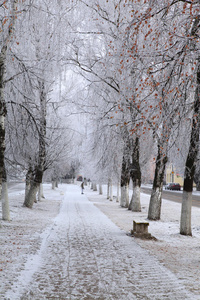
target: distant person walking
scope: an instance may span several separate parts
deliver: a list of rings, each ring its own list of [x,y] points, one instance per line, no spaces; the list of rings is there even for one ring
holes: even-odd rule
[[[84,182],[82,182],[81,185],[81,194],[85,194],[83,193],[84,187]]]

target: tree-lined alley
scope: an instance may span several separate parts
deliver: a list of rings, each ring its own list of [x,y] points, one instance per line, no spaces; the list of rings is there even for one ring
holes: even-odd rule
[[[191,206],[193,183],[199,152],[199,49],[200,5],[198,0],[166,0],[162,1],[134,0],[85,0],[69,1],[59,0],[46,2],[41,0],[7,0],[0,3],[1,34],[0,81],[0,150],[0,185],[2,190],[6,181],[5,171],[12,173],[12,167],[20,168],[26,176],[26,193],[24,205],[32,208],[45,173],[52,178],[62,177],[73,161],[78,158],[87,177],[100,184],[105,182],[121,184],[121,194],[120,205],[134,211],[140,211],[140,187],[146,171],[152,163],[155,167],[153,185],[148,214],[149,220],[160,220],[163,183],[167,161],[175,162],[185,170],[180,234],[191,235]],[[4,198],[4,219],[9,218],[8,201]],[[130,180],[132,181],[133,194],[130,202],[128,192]]]

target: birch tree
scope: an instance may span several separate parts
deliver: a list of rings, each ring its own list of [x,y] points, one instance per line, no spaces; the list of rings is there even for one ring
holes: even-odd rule
[[[186,13],[187,3],[172,2],[167,1],[163,3],[140,1],[141,8],[134,1],[138,10],[132,10],[132,20],[127,27],[127,38],[122,48],[123,52],[121,62],[121,73],[124,73],[123,69],[127,70],[128,65],[132,62],[135,67],[139,66],[142,71],[142,77],[138,72],[134,75],[137,79],[141,79],[141,83],[136,86],[137,93],[132,95],[135,111],[138,111],[145,122],[138,123],[139,127],[143,129],[143,135],[147,129],[152,131],[152,133],[158,146],[158,155],[156,159],[156,169],[148,216],[151,219],[160,219],[160,213],[164,172],[169,149],[171,146],[169,143],[172,130],[178,126],[181,118],[185,117],[189,110],[183,111],[188,106],[189,92],[188,94],[189,86],[193,91],[192,84],[192,74],[189,67],[189,58],[186,53],[187,43],[186,39],[178,39],[182,34],[185,38],[191,25],[191,21],[186,25],[186,18],[179,15],[180,8]],[[185,24],[184,30],[179,24]],[[174,86],[178,81],[178,87]],[[177,37],[178,31],[180,33]]]
[[[87,61],[86,57],[77,56],[74,60],[85,73],[85,77],[90,81],[100,81],[110,88],[116,91],[116,106],[126,120],[124,125],[130,124],[131,133],[144,134],[150,130],[157,145],[157,156],[155,160],[156,169],[148,215],[149,219],[156,220],[160,218],[163,182],[165,167],[167,162],[169,150],[175,144],[175,137],[171,134],[177,131],[183,121],[191,118],[191,111],[195,106],[193,119],[196,118],[196,99],[192,102],[193,93],[198,83],[194,79],[194,72],[198,67],[199,49],[191,45],[190,41],[198,42],[198,23],[199,1],[143,1],[133,1],[126,6],[126,1],[117,1],[113,3],[107,1],[97,2],[84,2],[88,8],[92,9],[94,16],[97,20],[96,25],[103,37],[104,49],[98,59]],[[195,166],[196,152],[191,149],[193,142],[197,145],[196,132],[194,138],[193,131],[197,130],[193,122],[191,133],[190,153],[194,153],[192,162],[189,154],[186,168],[188,172],[188,160],[190,160],[190,166],[191,174],[186,172],[185,178],[192,180]],[[133,121],[124,109],[131,104],[133,108]],[[134,78],[134,89],[131,85],[131,77]],[[127,169],[124,163],[123,170]],[[125,13],[124,7],[128,7]],[[191,187],[187,189],[187,194]],[[128,152],[130,157],[130,148]]]
[[[191,122],[191,129],[189,149],[186,161],[185,170],[185,174],[183,190],[183,194],[181,216],[180,229],[180,233],[184,235],[192,235],[191,224],[191,214],[192,200],[192,196],[194,177],[197,162],[197,158],[199,147],[199,136],[200,122],[199,118],[200,114],[200,56],[197,50],[198,56],[196,62],[196,88],[194,97],[193,108],[193,114]],[[191,31],[191,35],[190,33],[191,39],[190,46],[192,51],[196,51],[196,42],[199,41],[200,15],[199,17],[199,13],[194,20],[192,26]],[[200,5],[198,8],[200,9]]]
[[[24,40],[22,37],[22,42],[26,39],[27,50],[25,58],[20,51],[20,44],[16,58],[18,65],[23,66],[24,70],[23,70],[27,75],[27,79],[26,83],[31,87],[29,95],[27,94],[28,88],[27,86],[18,88],[14,90],[26,101],[22,104],[14,103],[12,100],[12,104],[17,104],[24,108],[30,119],[30,115],[35,128],[32,133],[35,143],[32,147],[31,145],[32,150],[27,158],[27,173],[28,177],[32,179],[30,185],[30,180],[26,180],[30,189],[27,187],[26,197],[24,203],[25,206],[32,207],[37,191],[42,179],[47,163],[46,155],[47,141],[47,106],[50,102],[50,91],[55,81],[55,77],[57,73],[56,62],[59,61],[60,57],[54,57],[54,51],[59,55],[58,33],[57,30],[60,18],[57,14],[56,7],[37,1],[33,7],[23,25],[28,25],[28,36],[27,33],[27,27],[22,27],[22,31],[24,28]],[[31,178],[30,175],[30,170],[32,173]],[[48,29],[46,26],[48,22]]]
[[[0,197],[1,199],[2,187],[2,179],[4,183],[4,193],[2,202],[3,220],[9,220],[9,209],[8,198],[6,192],[7,188],[5,164],[4,160],[6,144],[5,146],[5,119],[7,115],[7,108],[5,92],[6,84],[6,74],[8,61],[8,56],[10,52],[15,35],[15,25],[18,13],[18,0],[14,0],[10,1],[4,1],[0,6],[0,10],[1,28],[0,26],[1,33],[1,37],[0,60]]]

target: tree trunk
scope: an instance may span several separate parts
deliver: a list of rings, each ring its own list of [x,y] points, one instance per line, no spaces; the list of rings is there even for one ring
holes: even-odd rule
[[[43,197],[44,198],[45,198],[43,194],[43,187],[42,183],[40,183],[38,193],[38,201],[41,201]]]
[[[158,220],[160,219],[161,211],[162,195],[163,185],[164,174],[167,161],[166,152],[162,151],[160,145],[158,145],[158,152],[156,162],[156,166],[154,178],[149,207],[148,215],[148,219],[151,220]],[[166,148],[167,147],[162,147],[162,149]]]
[[[107,190],[107,199],[111,198],[110,197],[110,179],[108,179]]]
[[[191,217],[192,199],[192,192],[187,192],[184,190],[183,189],[182,203],[181,214],[181,218],[180,234],[185,235],[192,235],[191,224]]]
[[[140,212],[141,210],[140,196],[141,178],[141,173],[139,159],[139,139],[140,138],[136,137],[135,142],[133,149],[132,158],[132,163],[130,166],[130,174],[133,184],[133,192],[130,204],[129,205],[129,210],[135,211],[136,212]]]
[[[117,187],[117,195],[116,202],[119,202],[120,197],[119,193],[120,187],[120,182],[118,182]]]
[[[1,196],[2,202],[2,219],[6,221],[10,221],[10,216],[9,203],[8,194],[7,181],[7,177],[5,168],[5,164],[4,166],[3,175],[2,188],[2,192]]]
[[[129,185],[128,183],[125,185],[121,186],[121,192],[120,205],[121,207],[128,208],[129,206]]]
[[[1,51],[0,60],[0,199],[2,199],[2,219],[5,220],[10,220],[9,205],[8,197],[7,184],[7,179],[4,161],[5,151],[5,118],[7,114],[4,91],[5,87],[4,85],[5,69],[6,55],[7,51],[7,47],[3,47]]]
[[[133,191],[131,201],[129,205],[129,210],[136,212],[141,212],[141,208],[140,195],[140,187],[138,183],[138,185],[134,185],[133,183]]]
[[[1,198],[2,190],[2,186],[4,167],[5,143],[5,120],[7,113],[6,103],[5,98],[5,88],[6,66],[7,52],[8,50],[10,41],[11,41],[14,35],[15,28],[15,24],[17,9],[18,2],[15,0],[12,3],[12,8],[9,14],[10,14],[10,20],[9,29],[7,33],[7,36],[4,37],[4,45],[1,45],[0,62],[0,200]]]
[[[29,180],[26,179],[25,188],[25,199],[26,197],[27,196],[30,189],[31,184]]]
[[[2,187],[2,197],[1,195],[2,203],[2,219],[8,221],[10,221],[10,213],[9,206],[8,193],[7,182],[4,182],[3,180]]]
[[[124,154],[122,162],[121,180],[121,194],[120,205],[123,207],[127,207],[128,209],[129,203],[129,190],[130,174],[129,169],[130,163],[130,159],[129,161],[128,154],[127,156],[125,152],[125,156]],[[125,151],[126,153],[126,148]]]
[[[110,180],[110,201],[113,201],[113,189],[112,180]]]
[[[43,187],[43,186],[42,182],[40,185],[41,195],[42,198],[45,199]]]
[[[36,200],[36,196],[39,189],[40,183],[42,182],[43,172],[42,168],[38,166],[38,167],[35,172],[35,175],[34,179],[31,183],[30,189],[29,190],[25,198],[24,204],[23,205],[29,208],[32,208],[33,204]]]
[[[97,191],[97,186],[95,182],[93,185],[93,191]]]
[[[28,170],[26,174],[25,187],[25,199],[30,189],[31,185],[31,181],[35,180],[34,179],[34,172],[32,167],[30,163]]]
[[[56,181],[52,180],[52,187],[53,191],[55,188],[55,182]]]
[[[102,184],[99,184],[99,194],[102,195],[103,193],[102,188]]]
[[[38,162],[38,163],[35,169],[35,174],[34,179],[31,183],[30,189],[25,198],[24,205],[25,206],[31,209],[36,198],[36,195],[39,189],[39,187],[42,182],[43,175],[46,156],[46,105],[47,103],[45,90],[44,85],[44,81],[39,81],[38,83],[40,94],[40,124],[39,141]]]
[[[183,190],[182,206],[181,213],[180,230],[180,234],[185,235],[192,235],[191,224],[191,214],[192,200],[192,196],[194,177],[196,165],[198,151],[199,145],[199,137],[200,121],[199,116],[200,118],[200,56],[198,60],[197,71],[197,85],[195,94],[194,105],[192,125],[190,140],[190,144],[185,167],[185,172]]]
[[[6,58],[7,48],[6,46],[2,48],[0,56],[0,198],[1,200],[2,186],[3,177],[4,169],[4,164],[5,144],[5,118],[7,114],[7,112],[5,100],[5,93],[4,89],[5,89],[4,81],[6,66],[5,68]]]
[[[196,191],[200,191],[200,183],[199,181],[196,185]]]

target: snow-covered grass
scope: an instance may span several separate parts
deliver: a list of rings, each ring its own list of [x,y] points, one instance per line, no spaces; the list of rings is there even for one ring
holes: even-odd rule
[[[51,227],[54,219],[58,213],[64,189],[62,187],[54,191],[51,188],[50,184],[44,184],[45,198],[42,202],[35,203],[33,209],[30,209],[23,207],[24,197],[24,183],[22,183],[17,186],[12,186],[9,190],[10,211],[11,221],[1,221],[2,228],[0,228],[0,286],[0,299],[5,299],[4,297],[6,292],[13,287],[17,289],[21,286],[26,285],[26,283],[31,277],[37,265],[35,259],[35,255],[39,250],[41,246],[44,233],[46,228]],[[34,260],[31,265],[29,260],[29,266],[24,274],[24,277],[19,279],[21,275],[22,270],[24,270],[29,258],[33,256]],[[11,300],[19,298],[12,297]],[[1,213],[1,206],[0,208],[0,215]]]
[[[48,237],[44,234],[50,231],[54,224],[60,208],[65,191],[69,188],[67,184],[62,184],[53,191],[50,184],[44,184],[44,189],[45,199],[35,204],[32,210],[22,207],[24,196],[23,184],[19,190],[10,189],[9,196],[10,200],[11,222],[1,221],[2,227],[0,230],[0,280],[1,284],[0,295],[0,299],[4,299],[7,291],[14,288],[17,293],[18,285],[26,285],[32,274],[37,268],[37,263],[40,258],[40,251],[43,241]],[[183,285],[200,299],[200,215],[200,209],[195,207],[192,210],[192,237],[183,236],[179,234],[179,228],[181,208],[181,204],[166,200],[163,200],[162,207],[161,221],[149,221],[149,232],[158,240],[146,240],[136,239],[137,243],[142,247],[146,249],[171,271],[182,281]],[[103,195],[99,195],[98,191],[94,192],[89,186],[86,186],[84,192],[88,199],[115,223],[126,234],[132,229],[133,219],[136,218],[147,219],[149,201],[150,196],[145,194],[141,194],[141,203],[142,211],[135,213],[123,208],[116,201],[114,196],[114,201],[109,201],[106,196],[107,187],[103,185]],[[28,259],[32,254],[34,259],[38,256],[38,260],[27,264]],[[116,189],[114,186],[112,195],[116,196]],[[12,300],[18,298],[11,298]]]

